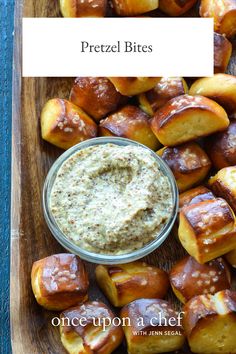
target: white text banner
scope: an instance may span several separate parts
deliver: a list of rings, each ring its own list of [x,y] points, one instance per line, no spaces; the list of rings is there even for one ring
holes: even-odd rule
[[[133,76],[137,77],[174,76],[197,77],[213,75],[214,50],[213,31],[213,19],[189,18],[83,18],[76,19],[48,18],[23,18],[23,77],[63,77],[86,76]]]

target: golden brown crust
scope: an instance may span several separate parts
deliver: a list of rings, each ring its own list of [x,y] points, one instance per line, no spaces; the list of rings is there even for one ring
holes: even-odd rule
[[[62,310],[78,303],[86,301],[87,297],[88,285],[89,285],[87,273],[83,264],[79,257],[72,254],[58,254],[50,256],[35,262],[32,267],[31,280],[33,291],[37,301],[42,306],[51,310]]]
[[[221,315],[226,314],[232,312],[236,312],[236,292],[228,290],[224,290],[219,292],[213,296],[209,294],[207,295],[201,295],[191,299],[185,306],[184,309],[185,314],[184,319],[184,327],[187,334],[189,336],[198,322],[202,320],[205,317],[215,315]],[[221,311],[218,310],[218,302],[222,303]]]
[[[214,0],[202,0],[200,8],[200,17],[214,17],[214,27],[216,32],[226,35],[226,37],[233,37],[236,33],[236,4],[234,0],[220,0],[222,1]]]
[[[132,16],[142,14],[149,12],[158,8],[159,0],[144,0],[140,1],[134,0],[112,0],[112,3],[115,10],[118,15],[123,16]]]
[[[206,144],[205,144],[207,152],[212,161],[215,168],[219,170],[225,167],[236,165],[236,121],[232,120],[230,123],[229,127],[224,131],[220,133],[215,134],[206,139]]]
[[[186,206],[209,200],[215,199],[216,198],[212,192],[204,186],[199,186],[197,187],[180,194],[179,199],[179,205],[180,209]]]
[[[222,258],[218,258],[209,262],[210,263],[200,264],[191,256],[188,256],[176,263],[171,270],[170,275],[170,281],[174,292],[180,301],[184,303],[194,297],[198,295],[205,294],[214,294],[219,291],[226,289],[230,289],[231,285],[231,279],[230,272],[229,268],[226,263]]]
[[[236,248],[230,252],[225,256],[226,260],[230,263],[233,268],[236,268]]]
[[[227,128],[229,124],[229,120],[227,115],[223,108],[214,101],[202,96],[198,96],[182,95],[171,100],[156,112],[154,117],[151,122],[151,127],[158,140],[164,145],[173,146],[199,138]]]
[[[210,178],[209,183],[210,188],[212,189],[215,194],[216,195],[225,199],[230,205],[234,211],[235,213],[236,211],[236,166],[231,166],[233,167],[228,167],[224,168],[218,172],[215,176]]]
[[[216,232],[224,227],[226,225],[231,223],[233,227],[234,220],[234,216],[228,204],[223,199],[217,198],[218,199],[207,201],[202,202],[182,208],[182,212],[194,231],[197,236],[202,236]]]
[[[123,264],[115,266],[109,266],[99,265],[96,269],[96,276],[98,284],[110,301],[114,306],[121,307],[129,303],[134,300],[141,298],[163,298],[166,294],[169,287],[169,281],[166,272],[156,267],[147,264],[139,261],[127,264]]]
[[[171,16],[179,16],[185,13],[190,9],[191,9],[196,2],[198,1],[196,0],[160,0],[159,7],[163,12]]]
[[[217,73],[225,73],[226,70],[232,53],[232,45],[230,41],[224,36],[218,33],[214,33],[214,72]]]
[[[188,93],[188,88],[187,84],[183,78],[179,77],[172,78],[164,77],[155,85],[155,87],[147,92],[139,95],[138,97],[140,106],[145,112],[151,116],[153,116],[156,111],[161,107],[166,104],[169,100],[175,97]]]
[[[139,299],[125,306],[121,311],[121,318],[125,319],[127,318],[131,319],[129,325],[125,326],[124,330],[128,346],[128,352],[131,354],[146,354],[150,353],[150,347],[152,348],[152,352],[159,353],[169,352],[180,349],[184,342],[184,337],[181,324],[181,313],[178,320],[178,315],[171,305],[167,301],[156,299]],[[172,336],[165,332],[172,331]],[[154,334],[156,330],[159,334]],[[172,322],[172,326],[170,326],[170,322]]]
[[[72,88],[70,95],[70,101],[76,105],[80,107],[97,121],[104,117],[109,113],[114,111],[122,104],[126,102],[126,98],[119,93],[115,88],[111,82],[105,77],[77,77]]]
[[[194,143],[185,143],[187,144],[180,145],[176,147],[166,147],[158,151],[157,153],[168,165],[171,169],[175,177],[180,192],[182,192],[201,182],[207,175],[209,171],[211,166],[211,162],[206,154],[202,148],[198,144]]]
[[[61,338],[63,344],[69,353],[74,353],[85,354],[89,353],[104,354],[110,354],[121,344],[123,337],[123,332],[121,326],[115,326],[113,322],[115,317],[111,310],[102,302],[92,301],[94,302],[87,302],[84,304],[67,310],[62,313],[60,317],[61,319]],[[110,326],[107,325],[110,320],[111,322]]]
[[[112,114],[105,119],[100,121],[99,128],[99,136],[115,136],[122,137],[137,141],[145,145],[154,150],[156,150],[160,145],[156,137],[152,131],[150,127],[150,120],[148,115],[139,108],[134,106],[129,105],[124,107],[118,111]]]
[[[216,74],[211,77],[201,78],[194,82],[189,91],[190,95],[197,95],[201,94],[201,95],[209,98],[219,103],[228,113],[232,113],[236,112],[236,76],[225,74]]]
[[[232,210],[226,201],[220,198],[214,200],[210,200],[187,206],[182,208],[180,212],[179,234],[179,238],[183,246],[191,256],[195,258],[200,263],[204,263],[229,252],[236,247],[236,240],[235,217]]]
[[[41,126],[42,138],[51,143],[63,149],[67,149],[83,141],[97,136],[97,126],[95,122],[81,109],[70,102],[66,100],[56,98],[48,101],[43,108],[41,115]]]
[[[107,0],[60,0],[60,8],[61,12],[64,17],[104,17],[106,14],[107,4]]]
[[[184,309],[185,314],[183,323],[191,350],[195,353],[204,353],[209,354],[214,352],[215,354],[220,353],[235,353],[235,340],[236,318],[236,292],[228,290],[224,290],[212,295],[203,295],[197,296],[189,301],[185,306]]]
[[[160,80],[160,78],[152,77],[109,77],[109,81],[110,80],[117,90],[119,92],[123,95],[128,96],[133,96],[147,91],[153,88]]]

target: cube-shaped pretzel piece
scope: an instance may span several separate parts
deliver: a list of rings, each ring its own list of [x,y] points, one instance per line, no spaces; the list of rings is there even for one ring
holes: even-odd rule
[[[232,120],[228,128],[224,131],[213,135],[207,138],[205,144],[206,150],[214,166],[217,170],[221,169],[225,167],[228,167],[236,165],[236,121]]]
[[[201,0],[200,13],[200,17],[210,17],[214,18],[214,27],[216,32],[226,35],[227,38],[233,37],[236,33],[236,4],[235,0]]]
[[[79,17],[104,17],[106,14],[107,4],[107,0],[60,0],[60,8],[61,12],[64,17],[70,17],[74,18]]]
[[[195,296],[203,294],[214,294],[219,291],[231,288],[231,277],[230,270],[227,264],[222,257],[218,258],[207,263],[203,264],[198,263],[193,257],[187,256],[181,260],[176,263],[173,267],[170,272],[170,280],[172,288],[175,294],[179,300],[183,303],[185,303]]]
[[[189,142],[175,147],[165,147],[157,152],[168,165],[174,174],[180,193],[190,188],[195,185],[199,184],[207,175],[209,171],[211,166],[211,162],[207,155],[201,147],[197,143],[193,143]]]
[[[163,12],[171,16],[180,16],[182,15],[192,8],[197,1],[198,0],[160,0],[159,7]]]
[[[123,331],[112,311],[102,302],[93,301],[69,309],[63,312],[60,317],[60,326],[61,340],[63,345],[69,354],[96,354],[110,354],[121,344],[123,337]]]
[[[54,145],[63,149],[67,149],[85,140],[93,138],[97,136],[97,126],[95,122],[81,109],[70,102],[66,100],[56,98],[48,101],[43,108],[41,115],[41,128],[42,138],[47,141]]]
[[[133,96],[147,91],[151,89],[159,82],[161,78],[153,77],[109,77],[109,79],[113,84],[118,92],[119,92],[123,95],[128,96]]]
[[[233,268],[236,268],[236,248],[230,252],[225,256],[226,260],[230,263]]]
[[[76,105],[82,108],[83,110],[97,121],[98,121],[104,117],[109,113],[114,111],[122,104],[126,102],[127,98],[123,96],[117,91],[112,83],[105,77],[77,77],[74,83],[70,93],[70,101]]]
[[[220,170],[215,176],[211,177],[209,181],[209,185],[212,190],[214,194],[225,199],[229,204],[234,211],[235,213],[236,211],[236,166],[231,166],[233,167],[227,167]]]
[[[214,72],[217,73],[225,73],[229,63],[232,53],[232,45],[230,41],[223,35],[216,33],[214,33]]]
[[[198,186],[182,193],[179,196],[179,210],[180,210],[185,206],[186,206],[198,203],[204,201],[208,200],[217,199],[216,198],[211,191],[204,186]],[[178,239],[178,233],[179,217],[178,217],[172,230]]]
[[[156,111],[165,104],[171,99],[178,96],[188,93],[188,87],[186,82],[183,78],[179,77],[170,78],[168,77],[163,77],[155,86],[154,88],[146,92],[139,95],[138,97],[140,108],[144,110],[148,115],[153,116]]]
[[[181,348],[185,340],[182,328],[182,313],[176,313],[171,304],[166,301],[158,299],[140,299],[132,302],[124,307],[121,311],[121,318],[126,320],[126,325],[123,327],[127,342],[129,354],[142,354],[171,352]]]
[[[164,145],[173,146],[215,133],[216,132],[221,131],[227,128],[229,124],[229,119],[224,109],[214,101],[208,98],[201,96],[182,95],[171,100],[156,112],[151,122],[151,127],[158,140]]]
[[[208,200],[211,200],[216,198],[212,192],[207,188],[204,186],[199,186],[195,188],[194,188],[180,194],[179,199],[179,207],[180,209],[186,206],[194,204]]]
[[[224,255],[236,247],[236,238],[235,217],[233,212],[228,203],[224,199],[218,198],[214,200],[210,200],[187,206],[181,209],[179,219],[179,228],[178,232],[180,241],[188,253],[200,263],[205,263],[217,257]]]
[[[116,13],[120,16],[133,16],[143,14],[151,11],[157,9],[159,4],[159,0],[144,0],[140,1],[134,0],[112,0],[112,3]]]
[[[87,300],[88,285],[89,285],[87,273],[83,263],[80,258],[72,254],[56,254],[45,258],[35,262],[34,263],[32,268],[31,277],[32,288],[36,299],[39,304],[45,308],[51,310],[59,311],[83,302]]]
[[[189,91],[190,95],[201,95],[209,98],[217,102],[230,114],[236,112],[236,76],[225,74],[216,74],[212,77],[208,77],[199,79],[193,83]]]
[[[105,119],[100,121],[99,128],[99,136],[115,136],[127,138],[138,142],[147,146],[151,149],[156,150],[161,145],[152,131],[150,125],[150,119],[148,115],[139,108],[135,106],[129,105],[124,107],[116,112],[110,115]]]
[[[216,354],[220,353],[223,354],[235,353],[236,314],[236,292],[228,290],[224,290],[212,295],[203,295],[197,296],[189,301],[185,306],[184,309],[185,314],[183,322],[189,345],[193,353]]]
[[[143,262],[138,261],[132,263],[113,266],[98,265],[96,269],[96,279],[101,289],[109,300],[114,306],[121,307],[129,303],[134,300],[141,298],[162,298],[166,295],[169,285],[169,281],[166,272],[154,266],[151,266]]]

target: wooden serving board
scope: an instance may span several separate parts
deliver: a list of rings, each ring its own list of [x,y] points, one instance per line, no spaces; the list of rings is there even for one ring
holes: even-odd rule
[[[53,78],[29,78],[21,79],[21,17],[60,17],[58,0],[16,0],[15,19],[15,35],[13,85],[12,157],[12,201],[11,224],[11,332],[13,354],[61,354],[65,353],[60,342],[59,330],[51,325],[51,319],[58,314],[47,311],[37,305],[31,289],[30,274],[33,262],[41,258],[60,252],[65,252],[55,240],[49,231],[43,217],[41,198],[44,180],[52,164],[62,151],[43,141],[40,136],[40,126],[39,122],[40,112],[45,102],[49,99],[54,97],[67,98],[73,79]],[[145,259],[151,264],[157,265],[169,271],[172,264],[185,255],[182,247],[174,236],[170,236],[166,242],[156,251]],[[86,263],[91,282],[90,299],[99,299],[107,303],[107,301],[97,287],[94,275],[94,265]],[[179,304],[171,293],[168,299],[179,309]],[[123,354],[128,353],[124,345],[117,350],[115,354]],[[236,59],[231,62],[231,72],[236,74],[235,65]],[[186,347],[180,353],[190,353]]]

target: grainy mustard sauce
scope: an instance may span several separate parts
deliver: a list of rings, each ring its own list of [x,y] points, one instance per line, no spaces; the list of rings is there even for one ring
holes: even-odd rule
[[[169,219],[173,205],[173,200],[169,180],[161,171],[157,161],[147,149],[136,146],[120,146],[112,144],[106,144],[89,147],[77,152],[67,159],[58,171],[50,196],[50,208],[57,224],[66,237],[82,248],[94,252],[104,254],[125,254],[140,248],[154,239]]]

